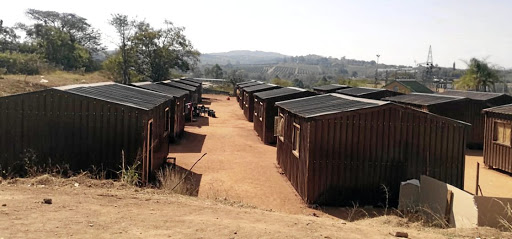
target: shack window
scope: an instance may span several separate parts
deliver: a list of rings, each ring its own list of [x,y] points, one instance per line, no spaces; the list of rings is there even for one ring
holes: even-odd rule
[[[259,108],[258,109],[259,105],[257,102],[259,101],[256,99],[254,99],[254,112],[253,112],[255,116],[258,116]]]
[[[260,105],[259,110],[259,120],[262,121],[263,117],[263,103],[261,102],[258,104]]]
[[[165,111],[165,132],[168,132],[170,129],[170,112],[169,108],[166,108]]]
[[[278,115],[280,116],[275,117],[274,122],[274,136],[278,136],[279,139],[283,142],[284,142],[284,135],[285,119],[283,114]]]
[[[300,125],[293,123],[293,127],[292,142],[292,151],[295,156],[299,157],[300,138]]]
[[[505,145],[510,146],[511,146],[511,137],[512,125],[509,123],[502,122],[498,121],[494,121],[494,133],[493,138],[494,142]]]

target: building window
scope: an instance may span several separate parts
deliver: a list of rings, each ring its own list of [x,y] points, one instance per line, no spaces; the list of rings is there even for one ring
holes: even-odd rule
[[[259,110],[259,120],[262,121],[263,119],[263,103],[261,102],[258,104],[260,105]]]
[[[283,114],[279,114],[279,116],[275,117],[274,122],[274,136],[278,136],[279,140],[281,140],[283,143],[284,141],[284,132],[285,122],[285,118]]]
[[[399,87],[398,86],[394,86],[393,89],[393,91],[398,92],[399,92]]]
[[[511,146],[511,137],[512,125],[509,123],[507,123],[499,121],[495,121],[494,124],[494,130],[493,141],[497,143],[509,146]]]
[[[293,123],[293,127],[292,142],[292,151],[295,156],[299,157],[300,141],[300,125]]]
[[[170,112],[169,108],[166,108],[165,111],[165,132],[169,132],[170,128]]]

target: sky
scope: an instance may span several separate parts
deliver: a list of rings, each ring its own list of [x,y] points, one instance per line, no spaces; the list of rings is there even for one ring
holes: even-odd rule
[[[17,22],[30,22],[24,13],[27,8],[73,13],[88,19],[89,23],[102,32],[104,44],[113,49],[117,40],[114,28],[107,23],[112,13],[121,13],[140,20],[145,20],[155,27],[163,26],[164,19],[172,21],[175,25],[185,27],[185,33],[196,49],[203,53],[224,52],[234,50],[256,50],[281,53],[292,56],[314,54],[339,58],[344,56],[349,59],[368,60],[377,60],[376,54],[380,54],[379,63],[409,65],[426,62],[429,46],[432,46],[434,63],[440,66],[451,67],[454,61],[458,68],[463,68],[468,60],[473,57],[482,58],[493,64],[512,69],[512,31],[509,25],[512,21],[512,0],[463,1],[451,0],[372,0],[355,0],[351,1],[319,0],[312,1],[298,0],[262,0],[254,1],[232,0],[209,0],[125,1],[91,0],[85,1],[19,0],[3,4],[0,10],[0,19],[4,19],[4,25],[11,26]]]

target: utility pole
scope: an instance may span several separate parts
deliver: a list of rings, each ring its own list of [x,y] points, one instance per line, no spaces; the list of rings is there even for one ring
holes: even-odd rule
[[[376,55],[377,59],[376,64],[375,81],[375,88],[377,88],[378,84],[378,65],[380,54],[378,54]]]

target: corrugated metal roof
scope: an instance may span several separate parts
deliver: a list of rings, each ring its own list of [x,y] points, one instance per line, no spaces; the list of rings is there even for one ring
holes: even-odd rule
[[[402,80],[396,80],[397,82],[401,84],[405,87],[409,89],[413,92],[420,93],[434,93],[433,91],[424,85],[417,81],[412,79],[404,79]]]
[[[258,82],[254,80],[247,80],[249,81],[245,81],[237,83],[236,84],[237,86],[246,84],[254,82]]]
[[[131,86],[116,84],[105,84],[101,85],[93,84],[91,85],[81,85],[61,87],[57,87],[57,89],[76,94],[106,101],[125,105],[148,110],[153,108],[167,101],[173,97],[166,95],[160,93]]]
[[[372,88],[364,87],[355,87],[353,88],[349,88],[335,91],[338,93],[354,96],[359,96],[367,94],[376,92],[385,91],[385,89]]]
[[[174,81],[163,81],[161,82],[157,82],[160,84],[164,84],[173,87],[190,91],[196,91],[197,88],[186,84],[181,83]]]
[[[401,95],[392,97],[388,97],[381,99],[383,100],[395,102],[400,103],[405,103],[425,106],[455,101],[462,100],[467,98],[455,96],[447,96],[435,94],[412,93],[411,94]]]
[[[181,79],[177,81],[175,82],[177,82],[193,86],[195,87],[199,87],[202,83],[197,83],[199,82],[192,81],[188,79]]]
[[[438,94],[446,95],[455,96],[465,97],[474,100],[479,100],[483,101],[488,100],[505,95],[509,97],[512,97],[512,96],[507,95],[502,93],[482,92],[470,91],[450,90],[445,91]]]
[[[243,84],[237,86],[242,89],[245,88],[257,85],[261,85],[265,83],[259,82],[250,82]]]
[[[276,105],[302,117],[308,118],[323,115],[352,111],[380,106],[385,104],[389,104],[389,102],[359,98],[338,94],[333,93],[322,95],[309,97],[291,100],[287,101],[277,102]]]
[[[142,88],[154,91],[175,97],[182,97],[189,93],[189,91],[184,90],[165,85],[166,84],[159,84],[147,82],[143,82],[145,83],[133,83],[132,85]]]
[[[245,92],[252,92],[259,91],[267,89],[281,88],[280,86],[271,84],[260,84],[262,85],[257,85],[245,88],[244,89]]]
[[[507,105],[498,106],[494,107],[485,109],[482,111],[487,112],[499,113],[503,114],[512,115],[512,104],[509,104]]]
[[[255,93],[255,97],[256,96],[262,99],[266,99],[283,96],[287,95],[296,94],[296,93],[305,91],[307,90],[303,89],[292,87],[287,87],[283,88],[277,89],[272,90]]]
[[[325,85],[321,86],[313,87],[313,90],[318,90],[325,91],[332,90],[336,90],[350,88],[350,86],[344,85],[335,84],[331,84],[329,85]]]

